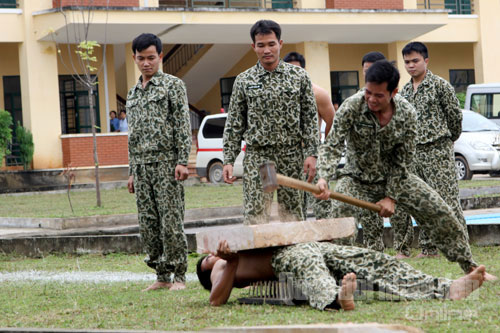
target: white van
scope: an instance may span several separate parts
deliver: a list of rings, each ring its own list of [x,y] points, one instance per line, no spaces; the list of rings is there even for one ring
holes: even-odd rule
[[[474,84],[468,86],[466,94],[465,109],[477,112],[478,113],[500,125],[500,83],[488,83],[486,84]]]
[[[198,132],[196,167],[197,174],[201,177],[207,177],[210,182],[215,183],[223,183],[223,136],[224,128],[227,117],[227,113],[222,113],[208,116],[203,119]],[[235,162],[233,171],[233,175],[237,177],[242,177],[243,173],[243,161],[245,144],[242,142],[242,149]]]

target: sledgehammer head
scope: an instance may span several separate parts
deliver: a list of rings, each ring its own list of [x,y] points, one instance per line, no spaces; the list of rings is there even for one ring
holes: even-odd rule
[[[278,187],[277,177],[276,175],[275,164],[272,162],[266,162],[260,166],[260,174],[264,192],[271,192],[275,191]]]

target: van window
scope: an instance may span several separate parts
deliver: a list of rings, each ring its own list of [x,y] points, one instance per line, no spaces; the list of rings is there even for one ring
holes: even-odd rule
[[[479,113],[484,116],[488,118],[500,118],[500,93],[479,93],[477,94],[472,94],[471,99],[471,110]]]
[[[203,136],[208,139],[212,138],[213,139],[219,139],[223,137],[224,128],[226,120],[226,117],[223,117],[219,118],[207,119],[203,128]]]

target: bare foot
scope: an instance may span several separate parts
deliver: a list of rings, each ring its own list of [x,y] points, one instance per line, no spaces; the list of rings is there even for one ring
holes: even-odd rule
[[[176,290],[181,290],[186,288],[185,283],[179,282],[174,282],[169,288],[169,290],[175,291]]]
[[[498,279],[499,278],[494,275],[490,274],[486,272],[485,271],[484,277],[484,281],[488,281],[489,282],[493,281],[498,280]]]
[[[168,282],[163,282],[157,281],[145,289],[142,290],[143,292],[148,291],[161,289],[165,288],[170,289],[173,285],[172,283]]]
[[[394,257],[397,259],[406,259],[411,257],[409,256],[408,256],[402,253],[396,253],[398,254]]]
[[[337,297],[337,301],[343,310],[346,311],[354,310],[355,306],[353,293],[354,294],[357,286],[356,281],[356,277],[355,273],[347,273],[343,278],[342,282],[342,286],[339,293]]]
[[[465,298],[475,290],[479,288],[482,284],[484,280],[485,276],[485,265],[481,265],[474,269],[466,275],[456,280],[454,280],[450,287],[449,298],[453,300],[459,300]]]

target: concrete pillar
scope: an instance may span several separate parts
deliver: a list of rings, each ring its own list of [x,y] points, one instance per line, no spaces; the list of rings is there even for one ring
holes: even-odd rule
[[[139,6],[142,7],[159,7],[159,0],[140,0],[139,2]]]
[[[305,57],[306,63],[306,68],[313,82],[323,88],[330,93],[331,92],[330,71],[330,61],[328,43],[326,42],[305,42],[297,44],[297,52],[301,53]]]
[[[112,110],[117,111],[116,90],[116,82],[114,73],[115,69],[114,60],[114,47],[111,43],[106,46],[106,62],[103,66],[102,70],[99,73],[98,82],[99,80],[99,91],[100,113],[101,132],[110,132],[109,113]],[[104,46],[101,46],[102,54],[101,58],[104,62]]]
[[[410,81],[411,77],[405,69],[403,56],[402,55],[402,50],[409,41],[396,41],[398,42],[388,43],[388,52],[387,56],[389,61],[394,61],[396,66],[400,73],[400,81],[399,86],[400,90],[408,81]]]
[[[417,9],[417,0],[404,0],[403,7],[405,9]]]
[[[55,43],[51,42],[38,42],[35,35],[32,12],[51,7],[51,1],[38,1],[24,0],[19,3],[23,9],[24,31],[24,42],[19,44],[19,62],[24,126],[32,131],[35,149],[33,163],[35,169],[56,168],[62,167],[62,148],[60,139],[61,131],[61,119],[60,112],[57,55]]]
[[[127,91],[131,89],[132,87],[136,85],[138,80],[141,75],[141,73],[137,67],[133,59],[133,54],[131,46],[132,46],[132,43],[127,43],[125,46],[125,63],[127,83]]]
[[[326,7],[326,0],[297,0],[297,3],[296,8],[305,8],[314,9],[312,8],[321,9],[325,9]]]
[[[498,82],[500,79],[500,64],[498,60],[498,47],[500,44],[500,36],[498,33],[500,30],[500,21],[497,14],[500,13],[500,1],[484,0],[475,0],[474,5],[474,12],[478,15],[479,39],[477,43],[474,43],[474,62],[476,83],[485,83]]]

